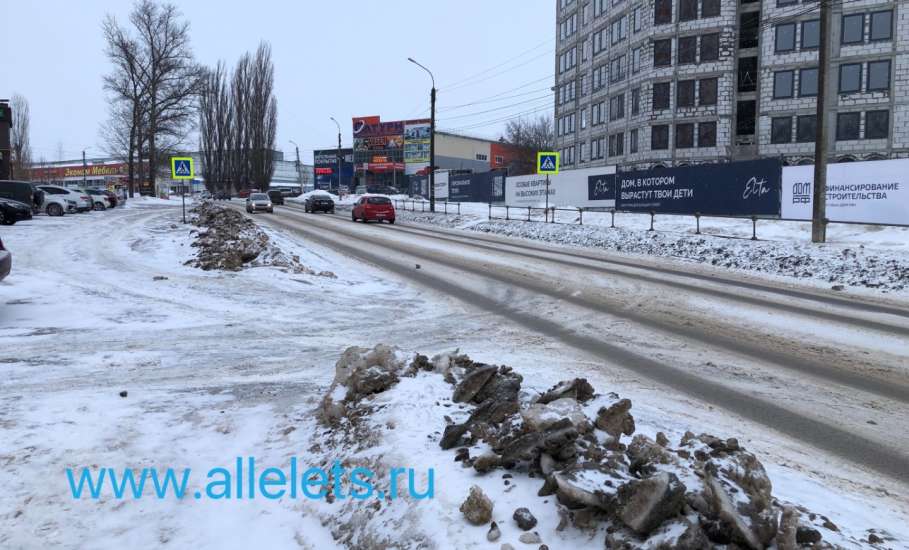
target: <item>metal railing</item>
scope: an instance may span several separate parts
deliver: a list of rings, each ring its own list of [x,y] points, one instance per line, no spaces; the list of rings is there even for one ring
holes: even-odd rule
[[[430,212],[429,201],[418,199],[393,199],[396,209],[411,211]],[[441,213],[445,215],[449,215],[449,205],[454,210],[450,213],[460,215],[461,211],[461,203],[457,202],[439,201],[435,201],[436,213]]]
[[[574,224],[583,225],[583,216],[585,211],[589,213],[593,212],[610,213],[610,228],[615,228],[616,213],[621,212],[632,214],[650,214],[650,228],[646,231],[655,231],[654,225],[656,212],[635,212],[604,208],[562,207],[539,207],[500,205],[488,204],[488,220],[496,219],[500,220],[551,223]],[[700,228],[700,218],[704,217],[749,220],[752,222],[752,233],[751,240],[758,240],[756,233],[757,221],[761,219],[780,220],[779,218],[728,216],[717,215],[703,216],[699,213],[695,213],[696,227],[695,234],[702,234]],[[569,213],[574,216],[559,216],[559,212]],[[682,216],[691,214],[667,214],[667,216]],[[504,213],[504,217],[500,214]]]

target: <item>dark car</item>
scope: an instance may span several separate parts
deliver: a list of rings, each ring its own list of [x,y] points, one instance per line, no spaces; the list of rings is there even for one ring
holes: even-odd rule
[[[388,197],[380,196],[363,196],[356,203],[352,211],[352,221],[356,221],[361,220],[365,223],[371,220],[380,221],[387,221],[391,224],[395,223],[396,214],[394,206],[392,202]]]
[[[22,202],[4,198],[0,198],[0,224],[5,225],[12,225],[21,220],[32,219],[32,209],[29,205]]]
[[[1,239],[0,242],[0,282],[10,273],[12,261],[10,252],[6,250]]]
[[[230,193],[226,191],[216,191],[212,197],[216,200],[228,200],[228,202],[232,198]]]
[[[279,190],[270,190],[267,194],[271,201],[275,205],[283,205],[285,204],[283,192]]]
[[[329,194],[313,194],[308,196],[307,196],[304,202],[304,208],[305,212],[312,212],[321,211],[331,213],[335,213],[335,205],[333,200]]]
[[[30,182],[7,180],[0,180],[0,198],[10,199],[30,206],[34,214],[40,211],[44,201],[44,192],[38,189],[36,185]]]

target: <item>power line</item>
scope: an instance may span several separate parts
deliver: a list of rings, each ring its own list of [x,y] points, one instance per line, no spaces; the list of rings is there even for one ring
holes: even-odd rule
[[[479,84],[488,80],[499,77],[507,73],[527,65],[543,56],[549,56],[554,54],[554,50],[550,50],[529,59],[522,63],[513,66],[475,81],[463,83],[463,84],[442,89],[449,92],[454,90]]]
[[[553,37],[542,42],[533,47],[518,54],[494,66],[457,81],[443,85],[440,89],[446,89],[456,87],[460,84],[486,74],[515,60],[545,45],[547,45],[556,39]]]
[[[445,121],[464,118],[468,118],[484,114],[508,109],[513,107],[530,103],[539,103],[542,99],[551,104],[553,97],[552,91],[545,95],[507,105],[481,111],[448,117],[440,120]]]
[[[466,107],[489,103],[493,103],[506,100],[538,93],[545,91],[551,91],[551,86],[532,90],[518,94],[516,94],[509,96],[494,98],[490,98],[479,100],[459,105],[451,106],[439,110],[441,111],[448,111],[457,110]]]

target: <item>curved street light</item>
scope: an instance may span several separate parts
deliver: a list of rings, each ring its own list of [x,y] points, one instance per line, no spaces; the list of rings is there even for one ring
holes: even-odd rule
[[[338,131],[337,163],[338,193],[340,194],[341,181],[342,177],[341,171],[342,165],[341,140],[341,128],[339,122],[332,116],[328,117],[336,124]]]
[[[409,56],[407,60],[416,65],[424,70],[430,75],[432,83],[431,94],[431,106],[430,139],[429,188],[430,212],[435,212],[435,149],[434,145],[435,125],[435,114],[436,92],[434,77],[433,73],[429,69]]]

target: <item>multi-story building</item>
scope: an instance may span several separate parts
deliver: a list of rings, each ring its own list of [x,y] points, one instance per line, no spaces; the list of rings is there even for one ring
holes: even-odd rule
[[[557,0],[555,116],[557,142],[565,169],[615,164],[625,170],[780,156],[785,164],[813,163],[818,66],[819,10],[817,1],[772,0]],[[833,0],[826,117],[829,159],[834,162],[909,157],[909,0]]]

